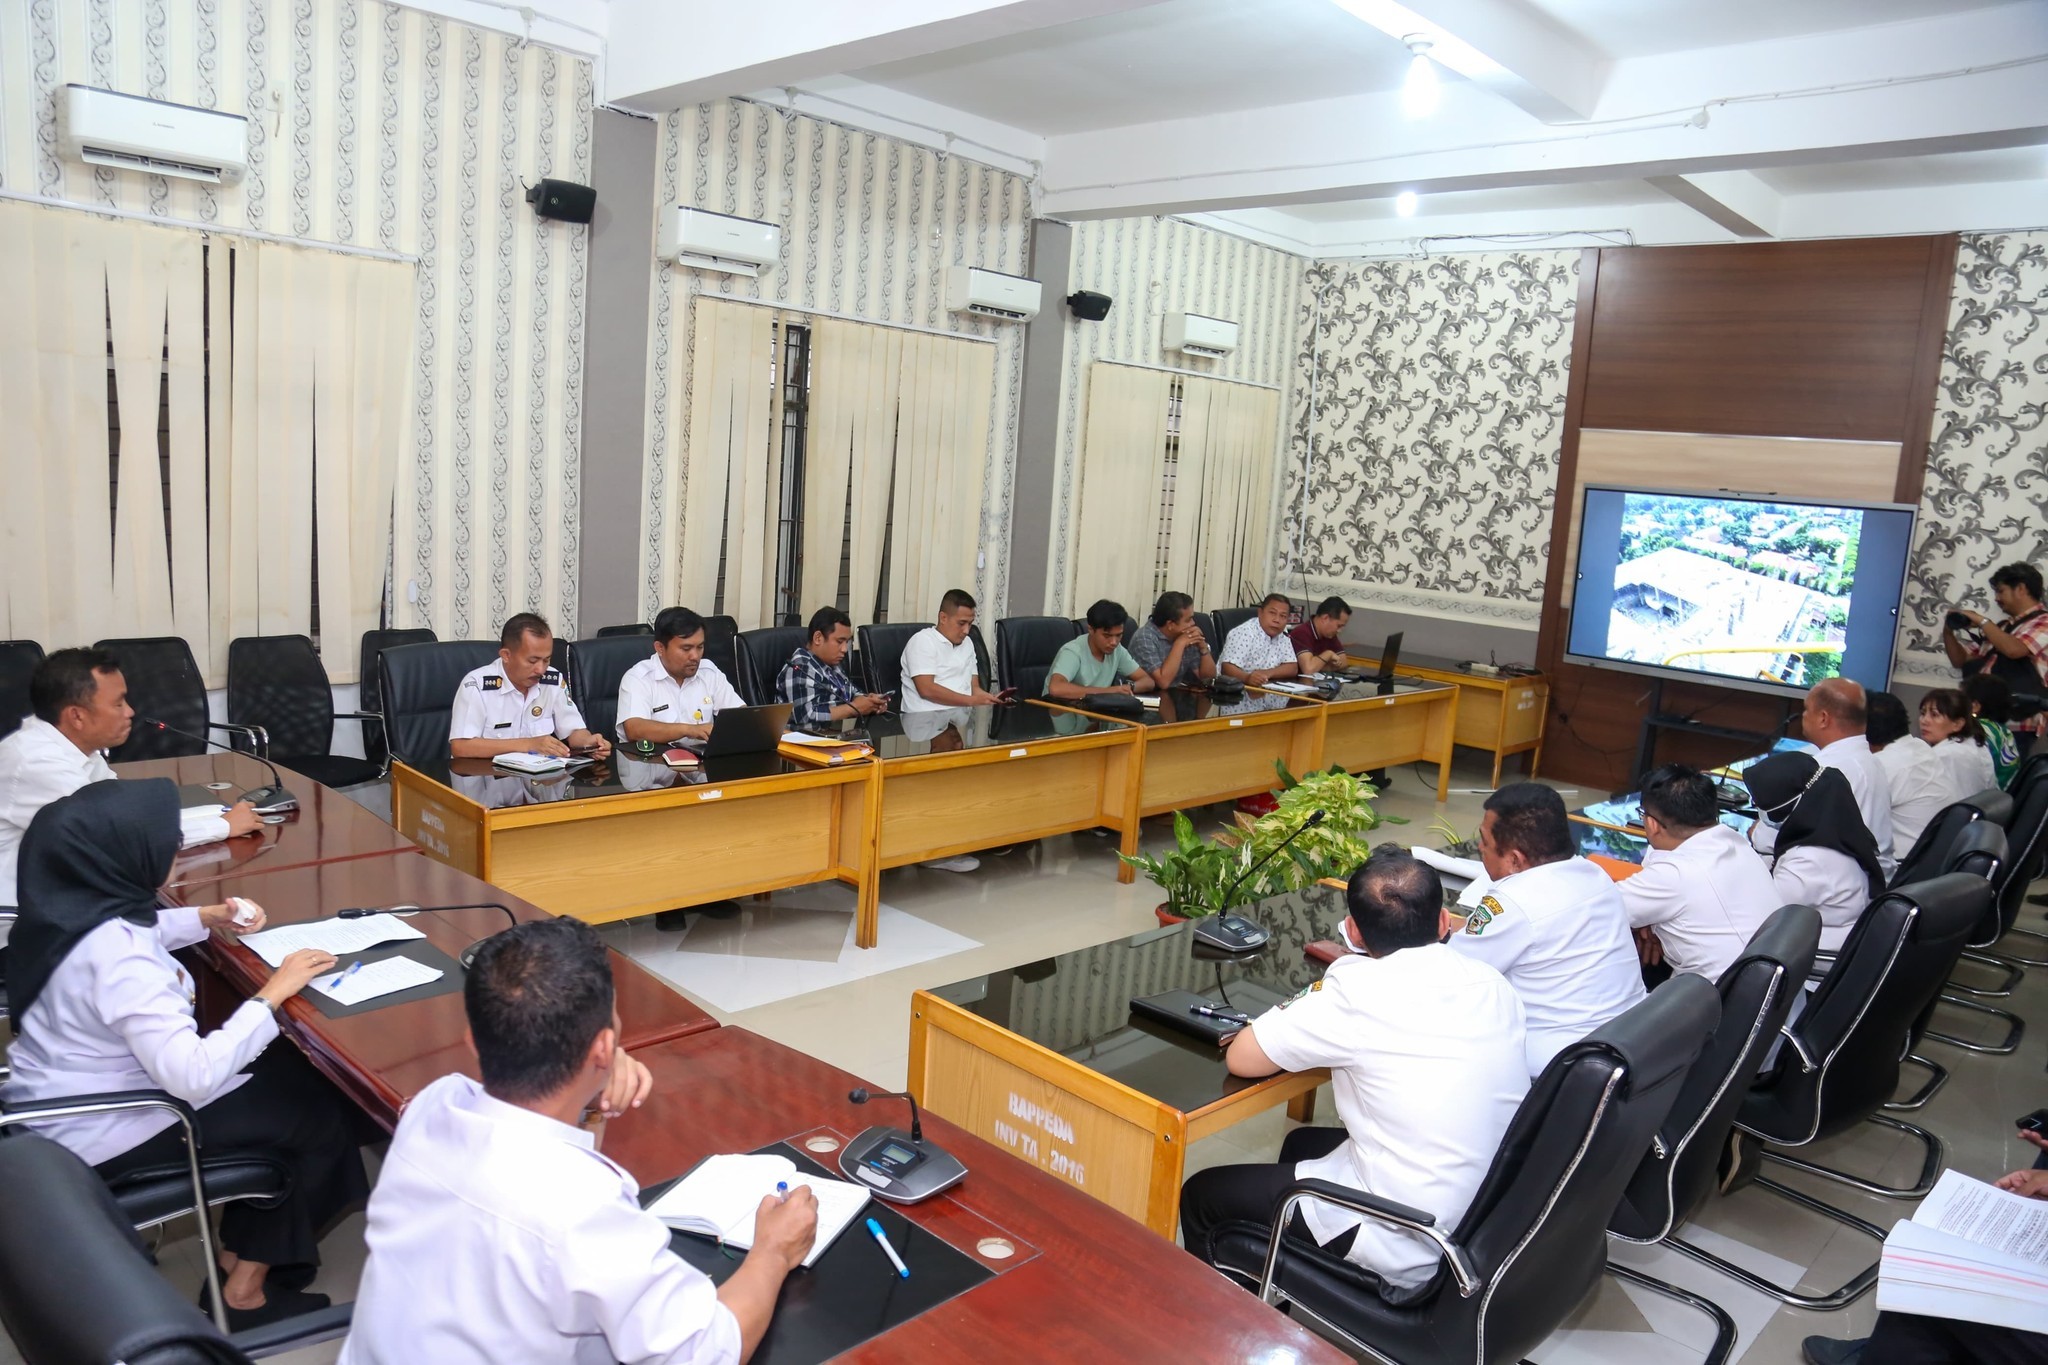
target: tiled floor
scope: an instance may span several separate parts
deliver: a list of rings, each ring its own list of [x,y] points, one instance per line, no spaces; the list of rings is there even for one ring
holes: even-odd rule
[[[984,861],[979,871],[964,875],[912,867],[884,877],[883,943],[871,956],[845,946],[851,908],[836,888],[799,890],[746,906],[737,920],[699,921],[686,936],[657,934],[648,923],[615,933],[620,946],[657,971],[670,970],[716,1016],[818,1056],[885,1088],[901,1088],[906,1076],[910,992],[1137,932],[1152,925],[1150,886],[1117,884],[1113,842],[1084,834],[1053,839]],[[1985,1179],[2031,1163],[2034,1153],[2012,1137],[2011,1118],[2048,1102],[2048,967],[2024,980],[2006,1006],[2038,1022],[2016,1055],[1995,1058],[1928,1044],[1954,1077],[1917,1120],[1945,1137],[1950,1167]],[[1767,1274],[1801,1275],[1806,1288],[1837,1285],[1876,1257],[1870,1240],[1756,1189],[1711,1203],[1687,1235]],[[1532,1358],[1550,1365],[1580,1362],[1695,1362],[1711,1336],[1700,1314],[1609,1279]],[[1614,1257],[1718,1302],[1736,1319],[1741,1335],[1737,1359],[1755,1365],[1795,1362],[1807,1334],[1862,1335],[1876,1313],[1870,1295],[1839,1314],[1791,1310],[1673,1252],[1616,1244]],[[1447,806],[1413,769],[1398,772],[1380,806],[1413,822],[1388,837],[1418,839],[1440,813],[1463,833],[1475,827],[1487,769],[1469,757],[1458,766]],[[1919,1151],[1897,1132],[1866,1125],[1815,1149],[1815,1159],[1888,1180],[1911,1181]],[[1192,1146],[1189,1168],[1272,1159],[1288,1122],[1277,1109]],[[359,1216],[336,1228],[323,1246],[327,1264],[316,1288],[342,1299],[352,1295],[363,1254]],[[1782,1178],[1884,1227],[1911,1207],[1780,1170]],[[195,1287],[200,1273],[191,1237],[173,1237],[163,1247],[166,1272]],[[1990,1036],[1997,1026],[1980,1016],[1944,1010],[1937,1027],[1966,1036]],[[276,1359],[308,1365],[335,1358],[330,1344]],[[706,976],[704,958],[725,960],[735,981]],[[1157,820],[1145,832],[1148,847],[1169,837]],[[0,1340],[0,1365],[17,1358]],[[364,803],[379,809],[381,792],[371,791]],[[1908,1089],[1922,1078],[1910,1067]]]

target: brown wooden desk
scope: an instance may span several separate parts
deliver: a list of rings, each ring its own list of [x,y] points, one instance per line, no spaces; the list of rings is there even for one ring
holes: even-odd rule
[[[925,1115],[925,1136],[963,1160],[970,1172],[952,1191],[901,1211],[916,1223],[997,1272],[993,1278],[836,1359],[859,1364],[968,1359],[979,1365],[1053,1361],[1341,1362],[1349,1358],[1145,1228],[935,1115]],[[742,1029],[723,1028],[635,1052],[654,1074],[655,1089],[646,1106],[608,1124],[602,1150],[646,1186],[679,1175],[707,1154],[748,1150],[825,1131],[847,1139],[872,1124],[901,1122],[900,1102],[883,1100],[857,1107],[844,1098],[859,1078]],[[1008,1260],[989,1259],[976,1248],[993,1235],[1016,1249]],[[830,1168],[835,1154],[812,1154]]]
[[[1540,673],[1492,676],[1468,672],[1450,660],[1411,657],[1403,653],[1396,668],[1400,674],[1455,686],[1460,693],[1454,743],[1489,751],[1494,757],[1491,785],[1498,787],[1503,759],[1522,752],[1532,753],[1529,775],[1534,778],[1540,761],[1549,688],[1548,677]],[[1378,669],[1377,656],[1350,654],[1349,661],[1354,668]]]
[[[1438,767],[1437,802],[1447,800],[1456,721],[1460,698],[1458,689],[1444,685],[1400,689],[1382,697],[1370,683],[1347,684],[1334,699],[1306,698],[1322,715],[1315,767],[1324,768],[1336,764],[1353,773],[1389,768],[1416,761],[1434,762]]]
[[[325,1075],[383,1126],[392,1128],[404,1104],[434,1079],[454,1071],[475,1076],[475,1061],[464,1041],[466,1022],[460,991],[339,1018],[328,1018],[302,995],[286,1003],[279,1022]],[[540,908],[428,858],[348,858],[317,865],[223,880],[203,888],[209,898],[243,895],[261,903],[272,926],[321,918],[343,908],[500,902],[522,920],[548,917]],[[631,1049],[718,1027],[711,1016],[632,960],[614,952],[612,964],[625,1045]],[[253,951],[218,931],[202,947],[203,961],[219,975],[214,983],[233,1003],[259,989],[272,970]],[[452,958],[476,940],[506,928],[506,917],[494,908],[416,915],[410,922]],[[225,1014],[209,1000],[208,1016]]]

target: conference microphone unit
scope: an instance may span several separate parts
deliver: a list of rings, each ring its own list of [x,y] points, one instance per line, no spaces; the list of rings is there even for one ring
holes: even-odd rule
[[[346,919],[366,918],[381,914],[390,914],[403,918],[419,913],[435,913],[473,909],[497,909],[505,914],[511,926],[516,927],[520,922],[512,909],[503,903],[493,902],[478,902],[428,906],[412,904],[400,904],[383,907],[353,907],[337,911],[335,918]],[[479,938],[466,947],[458,957],[458,961],[465,970],[469,968],[483,939]]]
[[[1233,954],[1263,948],[1270,939],[1269,930],[1245,917],[1224,912],[1235,892],[1257,871],[1275,858],[1307,830],[1320,824],[1325,819],[1326,811],[1316,810],[1309,815],[1298,828],[1266,855],[1254,863],[1236,878],[1219,899],[1216,914],[1196,920],[1193,935],[1195,942]]]
[[[179,736],[207,746],[254,759],[268,770],[271,780],[270,785],[245,791],[240,797],[262,813],[279,813],[297,809],[300,803],[283,784],[278,769],[260,754],[247,753],[207,737],[185,731],[155,718],[137,717],[137,722],[161,732]],[[259,733],[250,727],[232,726],[226,728],[254,736]]]
[[[870,1127],[850,1141],[839,1156],[841,1173],[869,1188],[878,1197],[897,1203],[915,1203],[939,1193],[962,1180],[967,1172],[963,1164],[955,1157],[935,1145],[924,1143],[918,1104],[910,1094],[854,1088],[847,1096],[852,1103],[864,1104],[873,1098],[902,1098],[910,1106],[912,1125],[909,1131],[881,1125]]]

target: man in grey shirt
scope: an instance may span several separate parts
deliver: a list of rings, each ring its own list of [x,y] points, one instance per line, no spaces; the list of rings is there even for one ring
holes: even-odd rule
[[[1125,647],[1140,667],[1150,674],[1157,688],[1205,686],[1215,675],[1216,665],[1213,653],[1194,620],[1193,599],[1185,593],[1170,591],[1161,595],[1151,612],[1149,621],[1140,627]]]

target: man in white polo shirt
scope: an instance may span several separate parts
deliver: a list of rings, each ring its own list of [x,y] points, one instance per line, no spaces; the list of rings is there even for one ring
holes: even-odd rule
[[[1454,949],[1492,965],[1506,977],[1522,1001],[1527,1018],[1527,1074],[1538,1076],[1554,1055],[1639,1002],[1645,994],[1638,955],[1619,892],[1605,871],[1577,854],[1563,803],[1555,790],[1536,782],[1517,782],[1498,789],[1485,802],[1478,842],[1488,882],[1473,884],[1464,895],[1475,899],[1462,928],[1448,939]]]
[[[695,611],[682,607],[663,608],[655,620],[655,651],[622,675],[618,696],[616,733],[622,740],[672,744],[680,741],[709,739],[718,711],[739,708],[746,704],[716,665],[704,657],[707,638],[706,624]]]
[[[601,757],[610,753],[610,743],[588,729],[559,672],[551,666],[553,635],[547,620],[534,613],[521,613],[509,618],[501,632],[499,659],[466,675],[458,686],[451,713],[449,750],[455,758],[493,758],[504,753],[527,752],[563,757],[579,750]]]
[[[1299,672],[1299,660],[1293,643],[1287,636],[1287,624],[1291,609],[1290,599],[1283,594],[1272,593],[1262,601],[1258,615],[1232,629],[1226,637],[1219,658],[1220,667],[1225,675],[1255,687],[1277,680],[1295,677]]]
[[[1802,737],[1816,746],[1819,765],[1838,769],[1847,778],[1862,817],[1878,848],[1880,864],[1887,878],[1896,870],[1889,781],[1875,759],[1866,736],[1867,714],[1864,688],[1853,680],[1837,677],[1813,685],[1804,701],[1801,722]]]
[[[954,588],[943,595],[936,623],[910,638],[901,657],[901,712],[908,713],[996,703],[1003,699],[987,691],[980,676],[978,659],[969,636],[976,614],[976,600],[966,591]]]
[[[1721,823],[1712,780],[1684,765],[1664,765],[1644,777],[1641,794],[1642,820],[1652,850],[1644,856],[1641,872],[1616,884],[1647,964],[1663,963],[1672,973],[1693,972],[1715,982],[1741,956],[1750,939],[1781,903],[1768,865],[1740,833]]]
[[[1282,1144],[1279,1163],[1214,1167],[1187,1180],[1180,1200],[1184,1246],[1214,1264],[1213,1234],[1229,1223],[1270,1226],[1275,1204],[1296,1179],[1321,1178],[1431,1213],[1440,1227],[1451,1228],[1465,1215],[1527,1090],[1523,1006],[1499,972],[1440,943],[1452,924],[1436,873],[1399,848],[1378,851],[1348,881],[1346,917],[1336,930],[1353,952],[1332,964],[1323,978],[1293,999],[1263,1014],[1231,1040],[1225,1059],[1232,1074],[1250,1077],[1327,1067],[1342,1128],[1297,1128]],[[1303,1205],[1288,1229],[1404,1288],[1426,1282],[1441,1259],[1435,1245],[1421,1235],[1312,1200]]]

